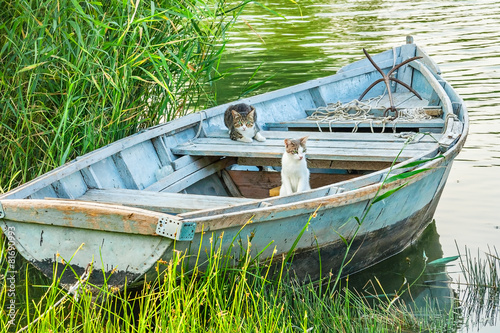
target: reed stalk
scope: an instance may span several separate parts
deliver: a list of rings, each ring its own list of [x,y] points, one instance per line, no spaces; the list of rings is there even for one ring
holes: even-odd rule
[[[72,0],[0,0],[0,128],[0,194],[76,157],[141,130],[178,117],[192,111],[215,103],[210,83],[221,77],[218,68],[226,40],[226,33],[236,19],[248,0],[194,0],[174,1],[170,0],[92,1],[84,2]]]

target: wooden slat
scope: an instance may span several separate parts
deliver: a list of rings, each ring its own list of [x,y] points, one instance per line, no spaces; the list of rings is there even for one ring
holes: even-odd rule
[[[234,197],[241,197],[243,196],[240,191],[238,187],[234,182],[227,170],[225,170],[225,169],[221,171],[221,177],[224,183],[230,194]]]
[[[339,141],[323,140],[307,139],[307,151],[314,148],[337,149],[350,149],[354,150],[359,149],[373,149],[396,150],[398,151],[404,147],[404,141],[392,142],[385,142],[377,141],[373,142],[369,141]],[[200,145],[220,146],[229,147],[237,147],[243,150],[250,149],[255,149],[252,147],[273,148],[279,150],[283,153],[285,149],[284,140],[278,139],[269,139],[264,142],[243,143],[238,141],[231,140],[227,138],[202,138],[196,140],[189,144],[179,146],[173,150],[177,151],[178,147],[185,147]],[[436,142],[418,142],[420,143],[408,145],[407,150],[425,150],[433,148]],[[293,132],[288,134],[287,138],[300,138]]]
[[[358,132],[354,133],[346,132],[320,132],[298,131],[289,132],[283,131],[262,131],[263,136],[269,139],[278,139],[283,140],[287,138],[294,137],[301,138],[299,137],[308,136],[308,142],[316,140],[327,141],[345,141],[368,142],[404,142],[407,140],[399,134],[389,133],[366,133]],[[427,135],[422,134],[418,135],[417,140],[420,142],[438,142],[442,134],[432,134],[432,137]],[[227,131],[214,131],[209,133],[208,137],[213,138],[228,138],[228,134]]]
[[[310,160],[308,157],[308,168],[327,169],[361,170],[367,170],[372,171],[379,170],[390,167],[393,161],[384,162],[374,161],[342,161],[320,160]],[[239,157],[236,164],[250,166],[281,166],[281,159],[275,158],[267,158],[245,157]],[[437,151],[437,146],[435,150]]]
[[[162,187],[160,191],[169,192],[179,192],[185,189],[199,181],[227,167],[228,166],[236,163],[236,159],[230,158],[224,158],[203,168],[198,170],[190,175],[185,177],[174,183],[169,184],[168,186]]]
[[[413,69],[406,65],[401,67],[397,71],[397,78],[403,82],[411,86],[412,79]],[[415,56],[416,49],[415,44],[405,44],[407,45],[402,45],[400,49],[401,57],[403,61],[414,56]],[[409,90],[399,84],[396,84],[396,92],[406,92]]]
[[[266,126],[271,129],[278,128],[309,128],[314,129],[320,127],[326,131],[330,128],[334,129],[339,128],[354,128],[355,125],[353,121],[347,121],[343,122],[339,121],[331,122],[318,122],[306,119],[299,119],[301,120],[271,123],[267,123]],[[395,121],[386,122],[385,127],[386,131],[391,131],[394,127],[399,128],[410,128],[414,129],[425,128],[442,128],[445,122],[441,119],[431,119],[424,121],[417,122]],[[370,123],[370,121],[365,121],[358,124],[357,128],[369,128],[380,129],[385,126],[381,120],[375,120]]]
[[[205,157],[201,158],[190,158],[191,163],[187,164],[183,164],[181,168],[159,180],[146,188],[144,189],[148,191],[158,192],[163,190],[167,187],[181,180],[199,170],[220,159],[216,157]]]
[[[227,197],[172,193],[131,190],[117,189],[113,189],[99,190],[93,189],[88,191],[77,200],[126,205],[127,206],[141,208],[166,213],[173,213],[175,214],[194,211],[203,209],[229,207],[238,204],[252,202],[252,199]]]
[[[224,144],[219,141],[218,144],[214,143],[206,143],[194,143],[177,147],[172,150],[177,154],[208,156],[225,156],[242,157],[265,158],[281,158],[284,151],[284,147],[276,145],[240,144]],[[373,148],[368,145],[362,148],[352,148],[320,146],[316,147],[310,145],[307,150],[307,158],[313,160],[318,159],[318,160],[371,161],[379,161],[386,162],[393,161],[401,150],[402,146],[398,147],[395,146],[386,148],[381,147],[377,148]],[[397,161],[401,161],[418,155],[427,150],[434,149],[438,144],[418,143],[417,144],[409,145],[402,151]]]
[[[1,201],[5,215],[6,220],[24,223],[29,223],[46,225],[124,233],[147,235],[155,235],[156,227],[160,218],[166,218],[181,221],[178,217],[157,212],[135,208],[98,203],[86,202],[81,202],[73,200],[6,199]]]

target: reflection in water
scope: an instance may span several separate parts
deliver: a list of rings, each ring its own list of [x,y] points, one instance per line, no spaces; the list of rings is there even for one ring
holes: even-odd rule
[[[425,265],[443,256],[435,222],[432,222],[426,229],[418,240],[402,252],[376,265],[369,269],[349,277],[349,285],[364,295],[371,295],[383,298],[387,296],[390,300],[396,296],[401,296],[401,300],[415,308],[425,308],[432,305],[433,310],[448,313],[452,308],[456,299],[456,295],[451,285],[451,280],[445,269],[445,265]]]
[[[499,245],[500,229],[497,212],[500,184],[500,53],[500,0],[468,0],[458,1],[444,0],[428,1],[336,0],[274,1],[268,0],[261,2],[284,17],[277,16],[259,6],[250,5],[244,10],[243,20],[230,35],[231,41],[227,46],[227,53],[221,67],[233,74],[216,83],[219,103],[235,99],[253,84],[268,79],[254,94],[277,89],[335,73],[344,65],[363,58],[362,47],[372,54],[404,43],[406,35],[412,35],[416,43],[425,49],[440,66],[444,76],[464,99],[469,110],[471,125],[466,145],[455,162],[435,215],[444,257],[457,255],[456,244],[488,251],[487,245]],[[387,286],[388,290],[397,290],[403,281],[403,273],[409,280],[418,270],[417,263],[422,260],[422,252],[410,249],[405,256],[411,260],[409,266],[404,259],[391,264],[398,269],[390,271],[384,276],[378,271],[379,280],[388,283],[394,282],[394,286]],[[454,281],[463,281],[463,276],[456,270],[447,270]],[[426,250],[429,260],[433,259],[431,248]],[[258,72],[250,82],[247,81],[258,67]],[[481,327],[481,332],[488,332],[488,327]],[[426,281],[434,280],[431,275]],[[374,274],[370,271],[362,274]]]
[[[472,255],[469,249],[462,256],[461,265],[461,269],[464,273],[465,281],[463,284],[459,284],[459,288],[463,289],[461,292],[463,302],[466,306],[463,307],[464,316],[467,320],[469,325],[474,328],[478,328],[490,326],[494,326],[498,324],[498,315],[500,311],[500,256],[496,248],[490,250],[484,258],[479,255]]]

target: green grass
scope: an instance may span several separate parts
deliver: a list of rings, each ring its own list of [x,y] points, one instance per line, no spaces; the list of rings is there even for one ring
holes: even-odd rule
[[[249,248],[243,249],[237,260],[221,250],[221,244],[213,241],[208,262],[191,270],[186,269],[187,254],[178,252],[170,262],[157,262],[158,276],[138,290],[113,293],[103,288],[97,296],[99,301],[94,301],[96,294],[87,289],[77,299],[58,288],[58,280],[50,281],[48,286],[34,285],[28,270],[24,270],[25,278],[18,288],[27,302],[17,304],[16,327],[10,327],[16,331],[23,329],[34,332],[62,331],[71,332],[101,332],[105,331],[136,332],[368,332],[403,332],[408,330],[423,331],[431,328],[434,333],[446,326],[450,319],[446,316],[434,314],[429,309],[427,315],[433,320],[427,320],[408,308],[403,303],[386,300],[382,297],[375,302],[368,302],[364,297],[348,289],[348,280],[343,279],[333,287],[334,278],[328,276],[320,281],[300,284],[280,261],[274,266],[260,264],[249,255]],[[3,291],[0,295],[0,303],[9,302],[9,297]],[[6,325],[6,316],[0,316],[0,325]]]
[[[78,156],[143,129],[180,116],[199,108],[214,104],[214,94],[209,84],[221,77],[217,67],[226,41],[226,33],[248,1],[203,0],[163,1],[127,1],[23,0],[0,0],[0,124],[0,194]]]

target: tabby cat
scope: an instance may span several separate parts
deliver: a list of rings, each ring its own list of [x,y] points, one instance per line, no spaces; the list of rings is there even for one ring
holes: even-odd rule
[[[306,156],[305,158],[307,136],[299,139],[285,139],[285,152],[282,157],[282,162],[281,177],[282,185],[280,189],[280,196],[289,195],[298,192],[306,191],[311,189],[309,182],[310,173],[307,165]]]
[[[260,132],[257,123],[257,115],[254,107],[243,103],[229,106],[224,115],[224,122],[230,133],[230,137],[232,140],[246,142],[253,142],[253,138],[259,141],[265,141],[266,139]]]

